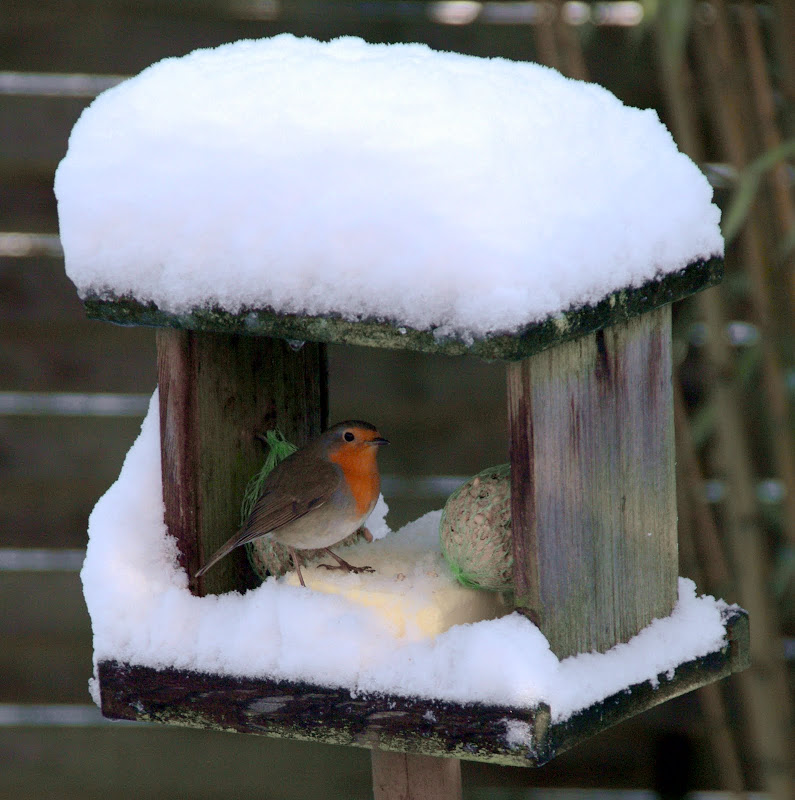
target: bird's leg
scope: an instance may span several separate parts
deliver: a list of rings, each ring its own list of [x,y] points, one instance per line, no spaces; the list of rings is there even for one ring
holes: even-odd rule
[[[291,556],[293,563],[295,569],[296,569],[299,580],[301,586],[306,587],[305,583],[302,576],[301,569],[300,557],[297,552],[293,547],[287,546],[287,548]]]
[[[322,548],[338,562],[337,566],[322,564],[318,564],[318,567],[322,567],[331,570],[345,570],[349,572],[353,572],[357,574],[365,572],[369,572],[374,573],[375,571],[372,567],[368,566],[358,567],[351,565],[328,548]]]

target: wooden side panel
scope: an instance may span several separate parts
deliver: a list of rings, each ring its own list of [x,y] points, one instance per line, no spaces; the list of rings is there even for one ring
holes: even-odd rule
[[[670,310],[669,306],[536,355],[508,368],[508,397],[511,438],[512,504],[517,601],[541,628],[559,657],[594,650],[603,651],[630,638],[654,618],[669,615],[676,600],[678,573],[672,400]]]
[[[283,340],[222,334],[195,333],[165,329],[158,331],[158,369],[159,375],[163,488],[167,528],[179,540],[183,566],[191,577],[213,552],[231,536],[239,525],[240,502],[247,482],[263,461],[263,448],[256,436],[277,425],[288,438],[300,445],[319,432],[326,421],[327,398],[325,346],[308,344],[296,352]],[[197,594],[216,593],[249,586],[253,577],[242,548],[229,555],[190,588]]]

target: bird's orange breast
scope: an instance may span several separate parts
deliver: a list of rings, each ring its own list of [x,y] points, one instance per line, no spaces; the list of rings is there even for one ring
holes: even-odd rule
[[[340,466],[354,500],[357,514],[362,516],[368,512],[372,504],[377,500],[380,490],[380,477],[377,465],[375,448],[366,445],[349,447],[343,446],[329,454],[329,459]]]

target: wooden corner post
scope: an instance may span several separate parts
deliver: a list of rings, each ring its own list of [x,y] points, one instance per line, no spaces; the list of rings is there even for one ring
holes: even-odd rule
[[[282,339],[160,328],[157,337],[163,497],[167,530],[177,539],[183,565],[189,577],[191,592],[201,595],[245,588],[254,580],[243,548],[238,548],[197,581],[192,577],[208,557],[236,531],[240,524],[240,507],[246,484],[263,462],[263,449],[257,435],[278,426],[288,439],[300,445],[319,433],[327,422],[327,370],[325,344],[307,343],[296,351]]]
[[[593,650],[602,652],[631,638],[656,617],[669,616],[676,602],[678,571],[673,413],[671,374],[671,309],[670,304],[542,352],[508,366],[508,390],[515,587],[517,606],[537,624],[559,658]]]

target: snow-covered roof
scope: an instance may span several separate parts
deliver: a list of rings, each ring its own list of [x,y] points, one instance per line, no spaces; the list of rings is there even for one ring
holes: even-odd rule
[[[436,52],[423,45],[372,45],[351,37],[325,43],[284,35],[269,39],[238,42],[162,61],[99,96],[78,120],[55,180],[67,272],[82,295],[130,296],[173,314],[213,306],[235,313],[258,307],[278,312],[379,320],[467,340],[517,329],[723,253],[718,214],[707,179],[678,148],[654,111],[629,108],[600,86],[571,80],[541,65]]]

